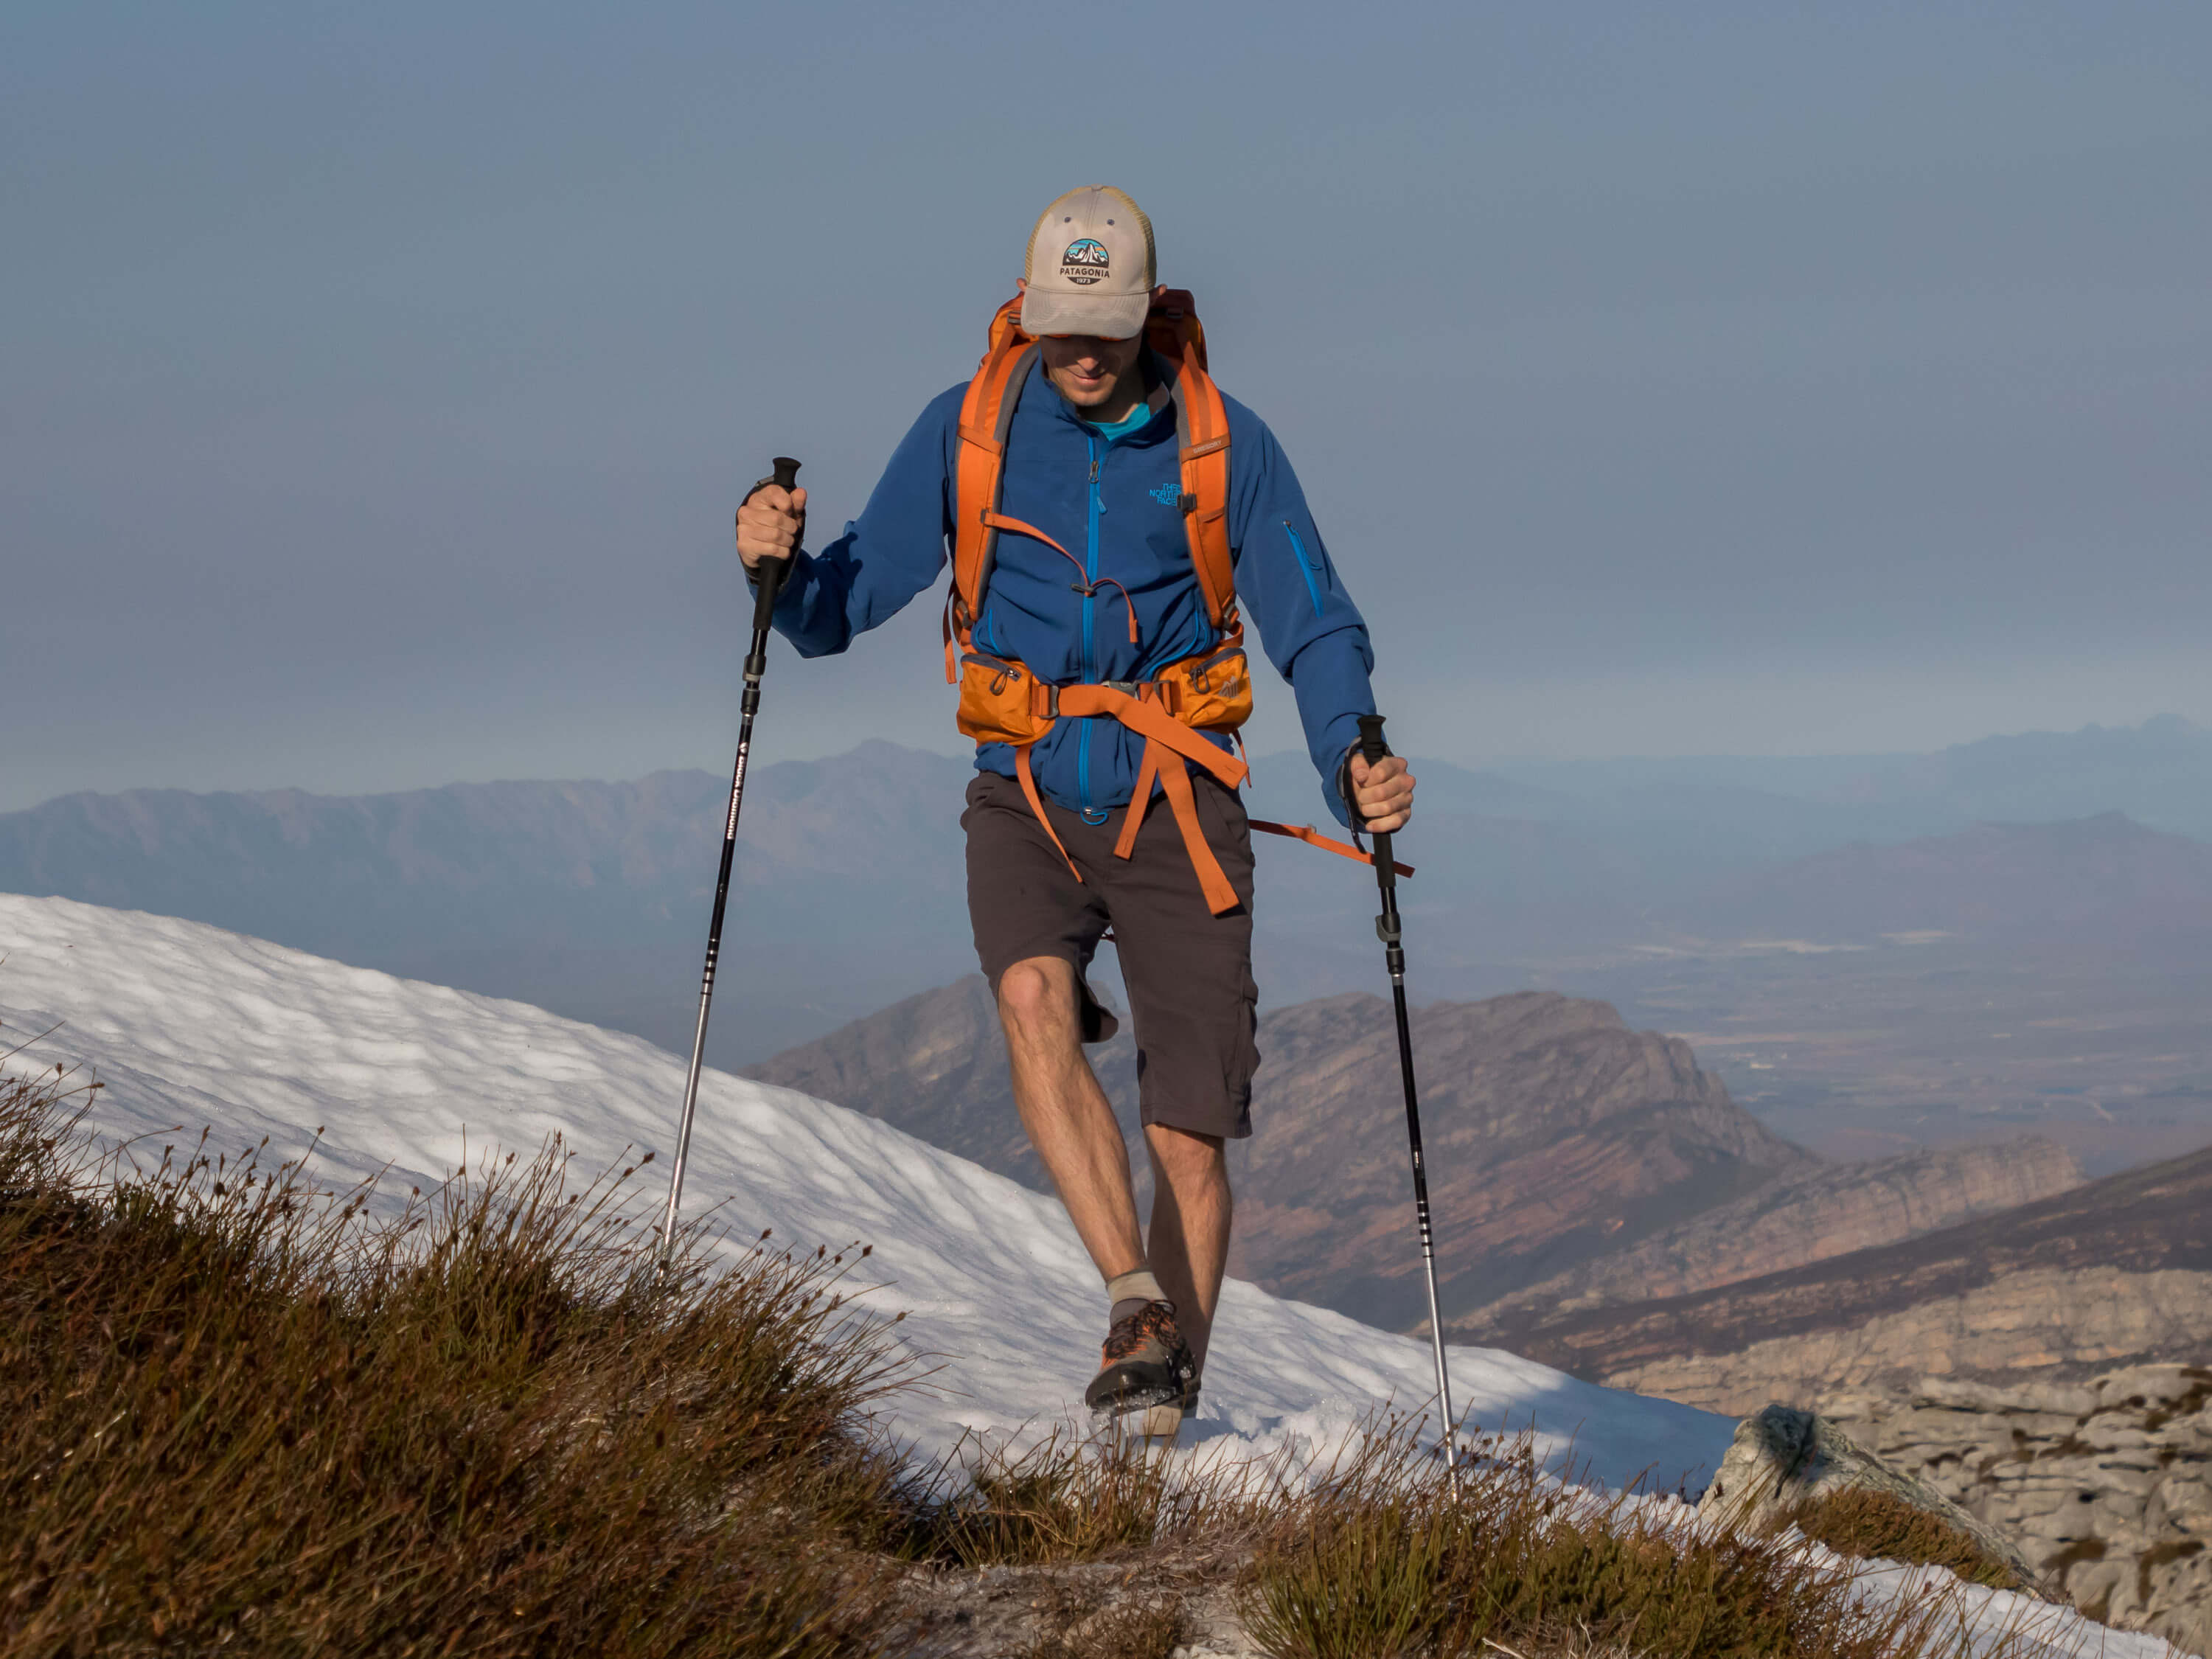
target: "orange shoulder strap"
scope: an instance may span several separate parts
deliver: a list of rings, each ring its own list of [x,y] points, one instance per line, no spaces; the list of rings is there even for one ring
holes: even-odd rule
[[[987,582],[998,531],[986,521],[1000,507],[1006,439],[1023,385],[1035,355],[1035,343],[1018,328],[1019,295],[1000,307],[991,324],[988,348],[963,399],[959,421],[954,507],[954,575],[948,615],[948,638],[965,639]]]
[[[1221,394],[1207,371],[1204,333],[1188,290],[1169,290],[1154,307],[1147,324],[1147,342],[1173,373],[1179,437],[1182,489],[1180,502],[1193,562],[1212,626],[1225,631],[1235,611],[1234,575],[1228,524],[1231,434]]]

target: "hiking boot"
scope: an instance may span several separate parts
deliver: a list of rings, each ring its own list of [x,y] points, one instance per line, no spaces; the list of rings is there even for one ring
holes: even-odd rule
[[[1175,1322],[1173,1304],[1156,1299],[1114,1325],[1103,1346],[1101,1368],[1085,1390],[1085,1403],[1095,1413],[1118,1417],[1142,1412],[1146,1419],[1140,1431],[1148,1437],[1172,1436],[1185,1409],[1195,1404],[1197,1381],[1194,1360]]]

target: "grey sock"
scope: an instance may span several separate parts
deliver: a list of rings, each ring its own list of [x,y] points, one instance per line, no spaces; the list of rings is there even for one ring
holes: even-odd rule
[[[1106,1282],[1106,1290],[1110,1304],[1109,1324],[1115,1324],[1141,1310],[1147,1303],[1167,1300],[1157,1279],[1148,1268],[1140,1268],[1113,1277]]]

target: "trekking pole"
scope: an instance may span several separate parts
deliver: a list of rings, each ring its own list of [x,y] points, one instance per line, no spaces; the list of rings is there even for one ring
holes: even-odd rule
[[[1456,1477],[1455,1422],[1451,1402],[1440,1315],[1431,1211],[1426,1182],[1404,977],[1405,964],[1390,833],[1375,833],[1372,837],[1381,905],[1376,932],[1386,946],[1386,964],[1392,984],[1415,1201],[1424,1264],[1438,1400],[1443,1426],[1443,1448],[1448,1466]],[[1383,717],[1378,714],[1358,717],[1360,753],[1371,768],[1391,754],[1382,734]]]
[[[665,1269],[672,1252],[703,1059],[703,1052],[729,889],[742,799],[773,611],[789,566],[787,558],[763,558],[755,571],[757,600],[750,650],[744,662],[739,733],[704,963],[696,1025],[684,1091],[659,1255],[660,1266]],[[771,483],[787,491],[794,488],[800,462],[787,457],[775,457]]]

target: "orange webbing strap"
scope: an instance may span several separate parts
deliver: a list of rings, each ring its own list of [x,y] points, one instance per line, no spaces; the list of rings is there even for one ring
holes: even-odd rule
[[[1033,775],[1028,754],[1034,743],[1014,745],[1017,776],[1035,816],[1079,884],[1083,882],[1082,875],[1051,825]]]
[[[1157,745],[1147,741],[1139,787],[1146,795],[1133,799],[1117,855],[1127,858],[1125,844],[1133,842],[1133,826],[1138,820],[1140,800],[1148,797],[1152,777],[1158,775],[1167,791],[1174,816],[1212,914],[1222,915],[1241,902],[1207,843],[1196,817],[1194,797],[1187,769],[1178,765],[1158,769]],[[1079,883],[1085,879],[1049,822],[1030,764],[1028,744],[1015,747],[1017,776],[1037,820]]]
[[[1235,599],[1232,554],[1229,538],[1230,430],[1223,398],[1207,370],[1204,332],[1189,292],[1173,289],[1163,296],[1148,320],[1147,341],[1173,372],[1180,446],[1181,501],[1194,568],[1213,626],[1227,628]]]
[[[1160,769],[1160,778],[1169,799],[1172,812],[1212,914],[1218,915],[1236,908],[1241,902],[1221,868],[1197,820],[1194,793],[1188,769],[1181,765],[1168,765]],[[1131,811],[1138,805],[1133,799]]]
[[[1249,772],[1247,763],[1214,744],[1198,731],[1178,721],[1156,699],[1134,697],[1108,685],[1084,684],[1056,688],[1056,713],[1069,716],[1107,715],[1117,720],[1128,729],[1200,765],[1228,787],[1240,787]],[[1054,688],[1039,688],[1042,696],[1054,696]]]
[[[1188,390],[1178,408],[1188,413],[1188,438],[1180,453],[1186,529],[1194,566],[1208,607],[1209,619],[1217,629],[1225,627],[1234,605],[1233,563],[1229,538],[1230,438],[1225,411],[1218,386],[1188,357],[1177,388]]]
[[[1084,580],[1074,589],[1087,598],[1092,597],[1099,586],[1112,586],[1121,592],[1127,611],[1129,641],[1133,647],[1141,643],[1132,598],[1125,585],[1110,576],[1091,581],[1086,565],[1060,542],[1029,523],[993,511],[981,514],[982,522],[992,530],[1011,531],[1033,538],[1054,548],[1074,563]],[[948,672],[952,665],[948,659]]]
[[[955,476],[953,611],[947,616],[951,630],[963,634],[980,600],[995,540],[995,530],[984,522],[984,514],[995,511],[1000,502],[1006,437],[1020,386],[1029,369],[1035,345],[1018,330],[1019,295],[1000,307],[991,325],[988,348],[964,395],[957,427],[959,443]]]
[[[1254,830],[1286,836],[1370,866],[1374,864],[1374,855],[1352,845],[1322,835],[1311,826],[1285,824],[1271,821],[1249,819],[1249,827]],[[1401,876],[1410,877],[1414,874],[1413,867],[1393,860],[1393,869]]]
[[[1133,697],[1111,687],[1085,685],[1058,689],[1058,711],[1069,715],[1108,714],[1146,739],[1136,785],[1114,851],[1118,857],[1130,858],[1155,778],[1161,783],[1212,914],[1221,915],[1241,902],[1206,842],[1196,816],[1194,796],[1186,766],[1163,761],[1163,750],[1199,764],[1229,788],[1237,788],[1249,772],[1246,763],[1174,719],[1156,697]]]
[[[1032,708],[1041,718],[1109,716],[1146,739],[1136,787],[1114,852],[1128,859],[1155,778],[1162,783],[1211,911],[1219,915],[1241,902],[1206,841],[1196,817],[1194,796],[1185,766],[1163,763],[1164,750],[1195,762],[1232,790],[1249,774],[1246,763],[1174,719],[1155,696],[1133,696],[1108,685],[1079,685],[1054,688],[1032,683]],[[1027,744],[1015,748],[1017,776],[1033,811],[1079,883],[1084,878],[1049,822],[1030,764]]]
[[[1152,784],[1157,778],[1167,796],[1173,816],[1212,914],[1222,915],[1240,902],[1197,822],[1194,795],[1187,768],[1181,764],[1161,764],[1162,744],[1146,740],[1133,793],[1125,811],[1122,829],[1113,850],[1123,860],[1132,858],[1138,831],[1150,803]]]
[[[1113,851],[1115,856],[1126,860],[1132,857],[1136,837],[1150,803],[1152,784],[1159,775],[1159,749],[1148,740],[1142,752],[1139,769],[1130,800],[1125,809],[1122,828]]]
[[[1041,541],[1060,552],[1076,564],[1079,571],[1087,575],[1087,569],[1083,561],[1054,538],[1031,525],[992,509],[984,511],[980,516],[981,524],[994,530],[1011,530]]]

